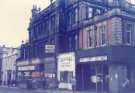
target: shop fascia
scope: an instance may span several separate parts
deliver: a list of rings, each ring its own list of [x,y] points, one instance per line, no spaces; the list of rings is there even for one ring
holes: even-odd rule
[[[106,56],[100,56],[88,57],[81,58],[80,57],[79,62],[89,62],[102,61],[107,61],[108,59],[109,58],[105,55]]]
[[[22,71],[30,71],[35,70],[35,66],[22,66],[17,68],[19,69],[17,70]]]
[[[60,81],[59,86],[59,88],[63,89],[67,89],[72,90],[72,86],[71,81],[75,76],[75,53],[73,52],[68,53],[61,54],[57,57],[58,59],[58,65],[57,63],[58,67],[58,70],[57,75],[58,73],[57,77],[58,75],[58,80]],[[67,77],[67,79],[63,78],[66,77]],[[65,76],[63,76],[64,73]]]

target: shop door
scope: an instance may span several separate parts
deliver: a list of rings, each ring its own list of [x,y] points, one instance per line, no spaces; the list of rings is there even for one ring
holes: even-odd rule
[[[76,76],[77,82],[77,89],[79,90],[83,90],[98,91],[108,91],[109,85],[108,69],[108,66],[107,65],[97,64],[99,65],[95,64],[94,65],[92,64],[93,65],[89,64],[79,64],[78,66],[77,64],[76,72],[77,78]]]

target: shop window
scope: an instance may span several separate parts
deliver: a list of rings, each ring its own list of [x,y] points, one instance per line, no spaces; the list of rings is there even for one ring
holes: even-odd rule
[[[132,38],[132,24],[127,24],[126,29],[126,44],[129,45],[131,44]]]
[[[73,77],[73,72],[63,71],[65,72],[60,72],[60,82],[62,82],[66,83],[70,82]]]

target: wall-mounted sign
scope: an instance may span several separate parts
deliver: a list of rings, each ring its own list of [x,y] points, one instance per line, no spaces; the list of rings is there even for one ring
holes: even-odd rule
[[[25,77],[26,76],[30,76],[30,72],[24,72]]]
[[[55,45],[45,45],[45,53],[54,53],[55,51]]]
[[[75,67],[75,54],[73,53],[64,53],[66,54],[62,54],[58,56],[58,69],[61,71],[74,71]]]
[[[41,77],[41,72],[32,72],[32,77]]]
[[[55,73],[44,73],[44,76],[50,78],[55,78],[56,77]]]
[[[21,61],[16,63],[18,67],[19,66],[28,65],[29,63],[29,61],[27,60],[23,61]]]
[[[90,57],[80,58],[80,60],[78,61],[82,62],[86,62],[99,61],[107,61],[108,57],[106,56],[96,56],[94,57]]]
[[[30,71],[35,70],[35,66],[24,66],[22,67],[18,67],[18,70],[21,71]]]

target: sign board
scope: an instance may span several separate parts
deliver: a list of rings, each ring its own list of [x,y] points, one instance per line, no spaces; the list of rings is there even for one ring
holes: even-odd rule
[[[35,70],[35,66],[21,66],[23,67],[18,67],[18,70],[21,71],[30,71]]]
[[[61,71],[74,71],[75,67],[75,54],[73,53],[64,53],[66,54],[62,54],[58,56],[58,70]]]
[[[55,51],[55,45],[45,45],[45,53],[54,53]]]
[[[107,61],[108,57],[106,56],[96,56],[94,57],[90,57],[80,58],[80,62],[86,62],[99,61]]]

